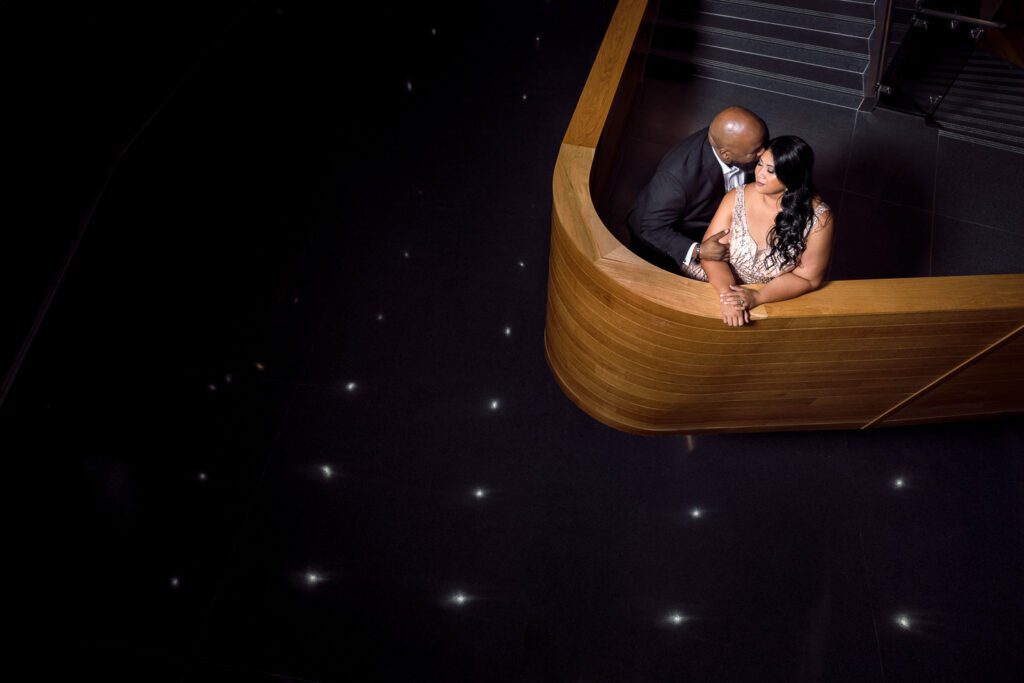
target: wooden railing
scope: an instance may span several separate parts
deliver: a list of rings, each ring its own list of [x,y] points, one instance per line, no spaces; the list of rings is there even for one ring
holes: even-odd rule
[[[565,393],[583,410],[608,426],[634,433],[692,433],[865,427],[926,422],[1024,412],[1024,275],[1008,275],[838,281],[794,300],[766,305],[751,311],[752,325],[731,329],[720,321],[717,295],[710,285],[665,272],[636,257],[610,233],[595,211],[591,187],[603,185],[641,69],[645,0],[620,0],[562,143],[553,177],[553,213],[545,348],[550,368]]]

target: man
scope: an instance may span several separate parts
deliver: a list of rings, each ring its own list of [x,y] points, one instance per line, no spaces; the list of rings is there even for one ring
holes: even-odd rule
[[[666,154],[652,179],[639,195],[635,206],[626,219],[632,238],[631,249],[643,258],[665,269],[680,273],[681,266],[702,260],[728,260],[729,246],[720,242],[729,231],[722,231],[701,242],[702,237],[726,192],[744,183],[768,139],[767,126],[756,114],[742,107],[730,106],[716,115],[710,125],[685,139]]]

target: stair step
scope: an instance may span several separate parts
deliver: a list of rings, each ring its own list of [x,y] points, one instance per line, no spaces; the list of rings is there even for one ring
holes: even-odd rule
[[[866,20],[873,21],[874,17],[873,2],[862,2],[855,0],[726,0],[732,3],[749,7],[802,13],[814,15],[840,17],[845,19]],[[693,0],[661,0],[662,8],[693,6]],[[703,5],[705,0],[697,0],[697,5]]]
[[[874,27],[873,21],[858,18],[813,12],[797,8],[792,8],[762,3],[744,2],[736,0],[699,0],[695,3],[691,2],[679,3],[662,2],[659,17],[666,19],[686,21],[696,12],[712,14],[751,21],[765,22],[782,27],[795,27],[844,36],[867,38]]]
[[[990,138],[981,133],[975,133],[969,129],[957,130],[940,128],[938,132],[939,137],[953,139],[974,144],[978,144],[1007,151],[1024,155],[1024,143],[1020,144],[1016,144],[995,138]]]
[[[670,50],[664,49],[657,50],[662,56],[687,61],[699,59],[763,73],[770,76],[793,79],[812,84],[850,89],[860,92],[863,87],[863,73],[826,67],[815,64],[749,53],[737,50],[704,44],[692,44],[684,47]]]
[[[842,35],[794,26],[781,26],[775,23],[723,15],[700,11],[693,11],[684,18],[669,19],[665,18],[658,21],[657,27],[695,27],[703,31],[729,32],[765,40],[798,45],[808,48],[815,48],[839,54],[868,58],[869,44],[868,39],[863,37]]]
[[[863,99],[863,93],[858,89],[828,86],[778,74],[697,57],[689,56],[688,60],[680,60],[678,54],[667,56],[652,50],[648,57],[648,69],[651,74],[677,80],[695,76],[724,82],[857,110]]]
[[[974,90],[997,91],[1006,94],[1024,94],[1024,81],[1012,82],[1007,82],[1000,80],[974,77],[976,78],[958,78],[954,80],[957,87],[970,88]],[[950,76],[944,78],[940,75],[930,75],[919,80],[922,83],[934,84],[949,83],[955,79]]]
[[[989,87],[983,86],[977,86],[965,83],[957,83],[949,89],[949,93],[957,97],[970,98],[988,103],[996,103],[1014,105],[1019,105],[1024,97],[1018,93],[1013,93],[994,91]]]
[[[943,108],[952,111],[983,114],[1006,118],[1012,121],[1024,121],[1024,98],[1018,98],[1016,102],[1008,102],[994,101],[969,95],[963,95],[951,89],[944,99]]]
[[[670,50],[692,45],[703,45],[803,63],[860,74],[864,72],[868,62],[866,55],[859,55],[803,45],[773,38],[766,38],[739,33],[731,30],[678,22],[662,22],[655,28],[653,47]]]
[[[1024,79],[1024,70],[1016,67],[1008,63],[999,64],[986,62],[982,63],[975,62],[972,60],[965,65],[963,72],[970,74],[979,74],[1001,76],[1022,79]]]
[[[972,126],[959,124],[950,122],[939,121],[937,123],[941,130],[953,132],[970,137],[976,137],[988,141],[995,142],[1000,144],[1018,148],[1024,152],[1024,137],[1009,135],[978,128]]]
[[[953,112],[945,111],[940,108],[936,113],[936,121],[947,122],[1022,138],[1024,141],[1024,125],[1020,125],[965,115]]]
[[[1013,85],[1024,84],[1024,73],[1009,71],[981,70],[974,70],[954,64],[934,64],[928,72],[946,76],[954,76],[967,80],[982,80],[995,83],[1007,83]]]

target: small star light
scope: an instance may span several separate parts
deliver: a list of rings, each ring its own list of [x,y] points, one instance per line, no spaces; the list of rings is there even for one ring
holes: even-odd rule
[[[198,473],[198,480],[201,482],[206,482],[208,478],[206,473],[202,471]]]
[[[682,614],[678,612],[672,612],[666,617],[666,621],[670,624],[676,626],[680,625],[686,621],[686,617]]]
[[[534,36],[535,43],[539,44],[541,40],[541,36],[538,34]]]
[[[437,34],[437,29],[435,28],[431,28],[430,30],[431,36],[436,36]]]
[[[457,605],[463,605],[470,599],[467,595],[460,591],[452,595],[450,599],[451,602]]]
[[[481,488],[478,488],[474,490],[473,494],[476,498],[481,499],[485,497],[486,493],[485,489]]]
[[[323,465],[320,469],[322,473],[326,479],[330,479],[334,474],[332,468],[328,465]]]
[[[354,381],[349,381],[345,386],[346,391],[350,392],[350,393],[355,391],[357,387],[357,383]]]
[[[403,258],[408,259],[410,258],[410,253],[408,250],[404,250],[406,251],[403,251]]]
[[[909,630],[911,626],[911,622],[908,616],[904,614],[897,616],[895,620],[898,625],[905,630]]]
[[[171,577],[170,581],[170,585],[171,587],[176,589],[180,586],[180,582],[179,578],[175,576],[176,577]]]
[[[226,374],[224,378],[225,383],[229,383],[228,384],[232,383],[233,379],[233,375],[231,374]]]
[[[411,93],[413,90],[413,85],[411,80],[407,80],[405,85],[407,92]]]
[[[525,93],[523,93],[521,97],[522,101],[527,101],[527,94]]]
[[[507,337],[511,336],[512,332],[512,330],[510,326],[506,326],[503,331],[505,336]]]
[[[522,260],[519,260],[518,262],[518,266],[521,268],[525,268],[526,263]]]
[[[255,365],[256,369],[261,372],[265,370],[265,366],[264,364],[260,362],[256,362]]]
[[[376,319],[378,322],[382,322],[384,319],[384,314],[381,312],[376,315]]]
[[[703,513],[703,511],[699,508],[693,508],[690,513],[691,517],[695,519],[702,517]]]
[[[209,391],[214,393],[217,389],[217,385],[212,383],[211,383],[207,385],[208,392]]]
[[[901,477],[894,479],[893,484],[894,488],[899,489],[903,488],[905,485],[905,480]]]
[[[306,575],[306,583],[311,586],[315,585],[319,583],[323,580],[321,576],[313,572],[308,572]]]
[[[495,411],[499,409],[500,405],[499,401],[497,399],[493,399],[492,401],[491,399],[489,406],[492,411]]]

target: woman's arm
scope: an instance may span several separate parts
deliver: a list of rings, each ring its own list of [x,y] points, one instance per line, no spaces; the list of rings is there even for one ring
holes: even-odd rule
[[[720,298],[724,295],[730,293],[730,286],[736,283],[735,277],[729,264],[723,261],[707,261],[701,260],[700,264],[704,270],[709,282],[719,294],[722,317],[723,322],[731,326],[740,326],[749,321],[749,316],[748,312],[731,304],[727,304]],[[704,240],[720,232],[730,230],[735,202],[735,192],[742,191],[741,187],[729,192],[725,195],[705,233]]]

